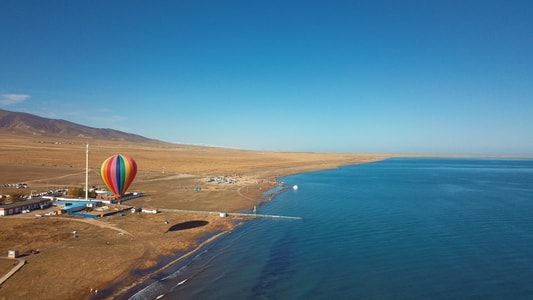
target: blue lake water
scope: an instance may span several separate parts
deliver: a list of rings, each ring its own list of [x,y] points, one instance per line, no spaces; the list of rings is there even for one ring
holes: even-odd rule
[[[193,258],[158,275],[157,281],[135,295],[132,299],[154,299],[161,294],[163,299],[533,299],[533,159],[463,159],[400,158],[291,176],[280,179],[290,186],[298,184],[299,190],[291,189],[276,196],[274,200],[258,208],[258,213],[303,217],[302,220],[259,219],[251,221],[206,247]]]

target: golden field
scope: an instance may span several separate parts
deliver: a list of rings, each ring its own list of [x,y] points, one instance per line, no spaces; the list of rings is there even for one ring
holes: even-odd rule
[[[0,153],[0,195],[14,192],[35,193],[58,188],[84,187],[85,183],[85,144],[89,142],[89,186],[105,187],[99,175],[100,164],[108,157],[115,154],[129,155],[137,161],[138,173],[129,190],[144,193],[143,197],[127,201],[128,205],[166,209],[231,212],[250,209],[266,200],[260,196],[277,184],[276,179],[286,175],[384,159],[390,155],[333,153],[305,153],[254,151],[178,145],[159,142],[135,143],[99,140],[45,138],[41,137],[21,137],[9,134],[1,134]],[[23,255],[27,263],[0,287],[0,299],[62,299],[119,298],[122,292],[143,281],[143,276],[133,276],[132,270],[147,270],[146,274],[164,267],[157,258],[173,256],[196,249],[198,239],[211,232],[230,230],[238,224],[235,217],[221,218],[216,215],[171,213],[118,215],[91,220],[61,215],[36,218],[35,212],[0,218],[0,256],[7,256],[7,250],[16,249],[23,253],[28,249],[38,249],[40,253]],[[235,178],[236,184],[206,182],[210,176],[223,176]],[[0,275],[7,273],[13,266],[13,262],[1,259],[0,264]],[[28,189],[3,188],[3,183],[28,183]],[[189,222],[203,225],[185,229],[180,226]],[[88,293],[92,288],[101,291],[98,296]],[[72,231],[78,231],[79,238],[73,238]],[[202,191],[194,190],[198,185]]]

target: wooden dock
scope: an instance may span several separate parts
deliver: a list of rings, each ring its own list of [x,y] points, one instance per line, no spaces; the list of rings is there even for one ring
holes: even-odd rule
[[[302,218],[300,217],[289,216],[275,215],[262,214],[248,213],[230,213],[224,212],[202,211],[184,210],[172,209],[158,209],[162,212],[179,213],[201,214],[216,215],[225,214],[228,216],[234,216],[254,218],[262,218],[281,219],[302,220]]]
[[[15,273],[21,268],[25,265],[25,260],[20,258],[13,258],[15,259],[10,258],[0,257],[0,258],[14,261],[18,261],[18,265],[17,263],[10,271],[0,278],[0,285],[1,285],[7,280]]]

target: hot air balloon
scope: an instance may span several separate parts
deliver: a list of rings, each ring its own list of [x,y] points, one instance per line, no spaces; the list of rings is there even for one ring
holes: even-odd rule
[[[111,192],[118,198],[123,196],[135,177],[137,172],[137,165],[134,159],[123,155],[117,154],[108,158],[102,163],[100,171],[102,179]]]

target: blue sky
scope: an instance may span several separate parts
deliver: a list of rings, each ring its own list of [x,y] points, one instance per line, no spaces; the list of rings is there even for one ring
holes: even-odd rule
[[[92,127],[116,129],[170,142],[263,150],[340,152],[417,153],[533,155],[533,1],[458,1],[81,1],[40,1],[2,0],[0,6],[0,108],[67,120]]]

